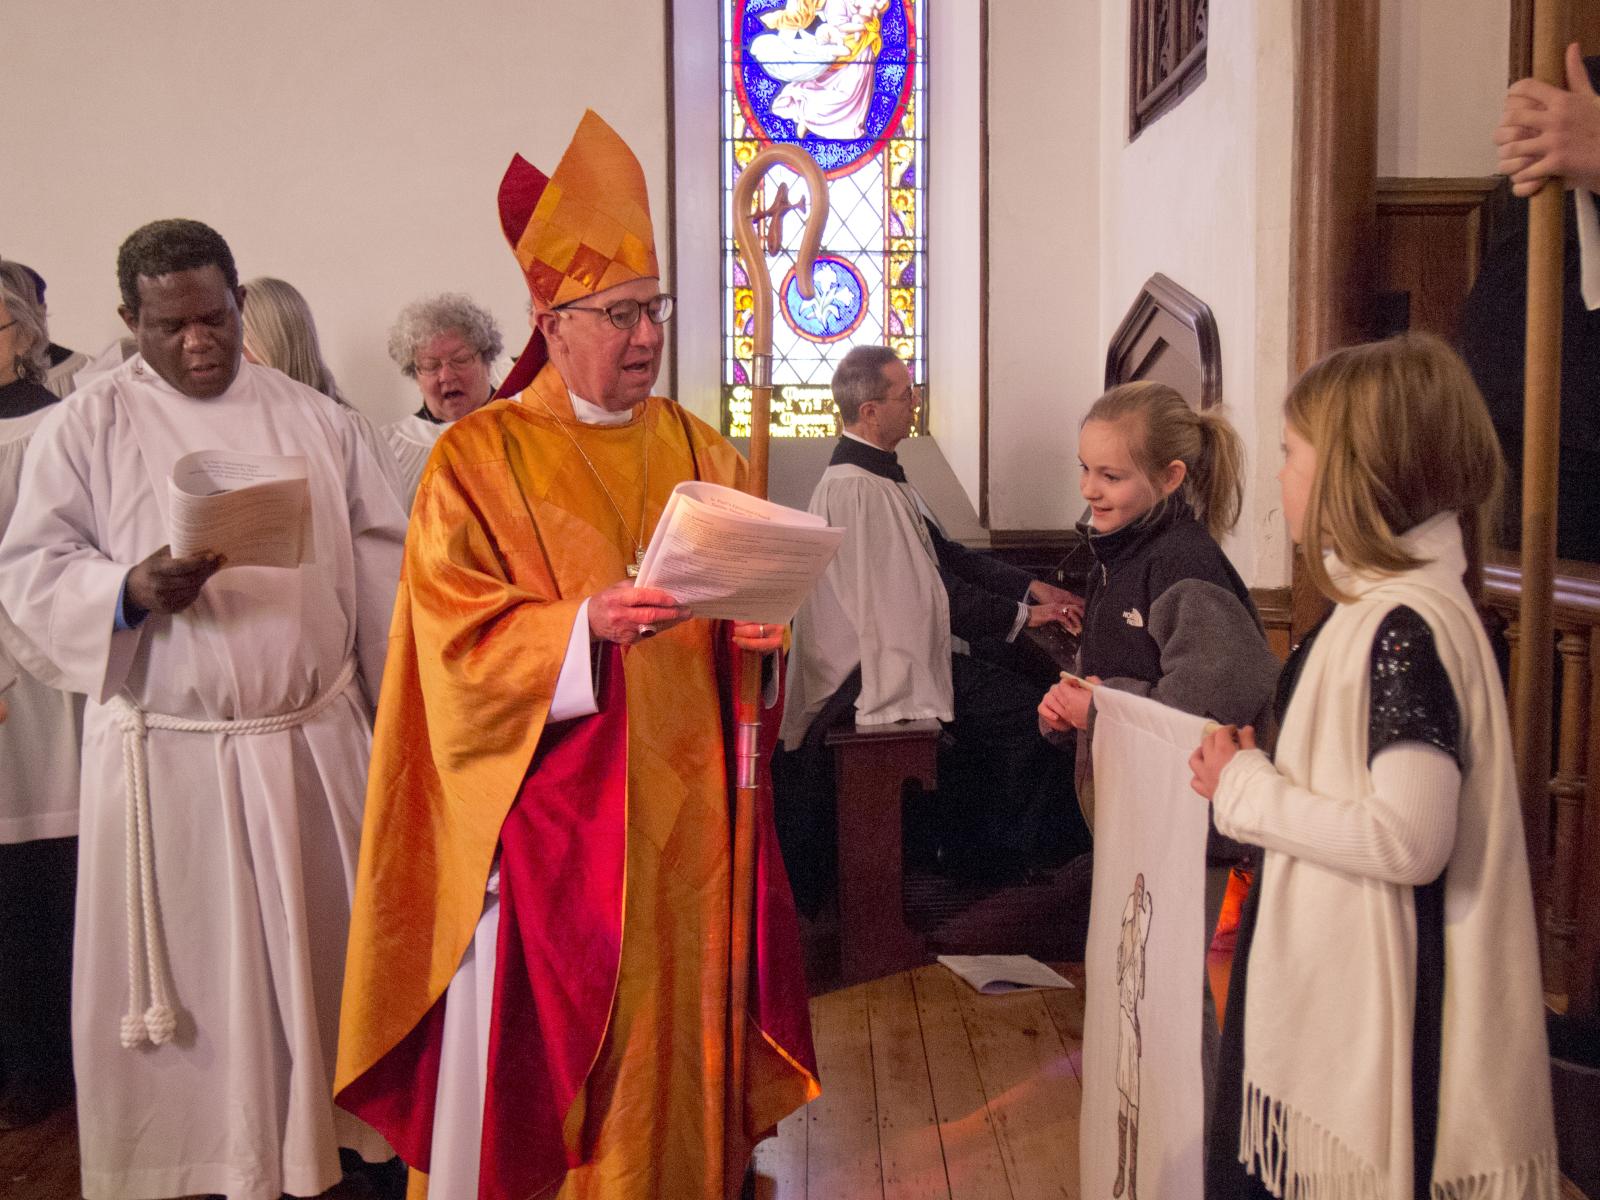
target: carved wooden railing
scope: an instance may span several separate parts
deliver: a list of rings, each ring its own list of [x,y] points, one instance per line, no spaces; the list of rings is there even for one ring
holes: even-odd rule
[[[1548,652],[1555,666],[1552,675],[1558,722],[1546,795],[1523,798],[1524,808],[1539,818],[1528,826],[1546,833],[1540,844],[1528,846],[1540,923],[1546,994],[1552,1009],[1589,1017],[1600,1015],[1600,768],[1600,730],[1600,565],[1559,561],[1554,584],[1554,635]],[[1505,620],[1513,681],[1525,662],[1530,649],[1520,643],[1517,624],[1522,575],[1515,558],[1500,552],[1485,566],[1485,603]]]

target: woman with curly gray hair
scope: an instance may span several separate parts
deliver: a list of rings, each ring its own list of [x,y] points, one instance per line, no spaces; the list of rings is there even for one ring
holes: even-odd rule
[[[504,346],[495,318],[468,297],[458,293],[446,293],[410,303],[401,312],[389,334],[388,351],[404,375],[417,381],[422,403],[417,413],[385,427],[382,432],[394,451],[406,483],[408,505],[414,497],[424,466],[435,442],[448,425],[485,404],[492,396],[496,385],[490,371]]]
[[[0,418],[20,417],[35,411],[56,400],[57,396],[43,385],[49,366],[49,337],[44,309],[38,303],[33,280],[19,264],[0,261]]]

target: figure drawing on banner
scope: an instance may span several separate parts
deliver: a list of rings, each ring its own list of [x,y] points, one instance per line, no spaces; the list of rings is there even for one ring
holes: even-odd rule
[[[763,24],[771,31],[752,40],[749,51],[769,76],[784,85],[771,106],[771,113],[794,121],[798,139],[811,135],[836,140],[853,140],[863,136],[875,83],[875,66],[882,42],[879,22],[890,0],[788,0],[782,9],[761,15]]]
[[[1117,1072],[1119,1107],[1117,1120],[1118,1172],[1112,1191],[1113,1198],[1121,1198],[1126,1191],[1127,1200],[1136,1200],[1137,1157],[1142,1045],[1139,1017],[1139,1003],[1145,992],[1145,954],[1150,931],[1152,900],[1146,889],[1143,872],[1135,875],[1133,887],[1123,911],[1117,959],[1117,978],[1119,1013]]]

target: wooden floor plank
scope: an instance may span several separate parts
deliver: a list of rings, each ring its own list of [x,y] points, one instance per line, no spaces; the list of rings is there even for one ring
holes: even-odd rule
[[[1074,964],[1055,968],[1076,985],[1071,989],[1053,989],[1042,992],[1041,996],[1067,1051],[1067,1062],[1081,1086],[1082,1078],[1082,1042],[1086,997],[1084,977],[1081,965]]]
[[[752,1157],[755,1176],[755,1200],[807,1200],[806,1167],[809,1125],[806,1106],[791,1114],[780,1123],[775,1135],[757,1146]]]
[[[956,990],[969,990],[943,966],[928,966],[911,973],[935,1109],[938,1116],[946,1175],[952,1200],[1014,1200],[1009,1183]]]
[[[807,1107],[807,1195],[822,1200],[879,1200],[883,1196],[866,984],[817,997],[812,1006],[813,1035],[823,1093]]]
[[[877,1111],[877,1118],[884,1200],[949,1200],[950,1195],[913,985],[909,976],[901,972],[866,984]]]
[[[1068,1063],[1068,1052],[1042,997],[1037,993],[985,996],[964,987],[957,992],[1014,1200],[1076,1200],[1079,1195],[1078,1146],[1078,1116],[1081,1103],[1081,1085]]]
[[[0,1132],[0,1200],[79,1200],[81,1194],[75,1109],[68,1107],[25,1129]]]

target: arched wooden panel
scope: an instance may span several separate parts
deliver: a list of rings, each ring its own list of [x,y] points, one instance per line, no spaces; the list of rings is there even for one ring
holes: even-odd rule
[[[1193,407],[1204,409],[1220,402],[1222,393],[1220,341],[1216,321],[1207,303],[1159,272],[1147,281],[1109,342],[1104,383],[1108,389],[1122,383],[1150,379],[1173,386]]]

